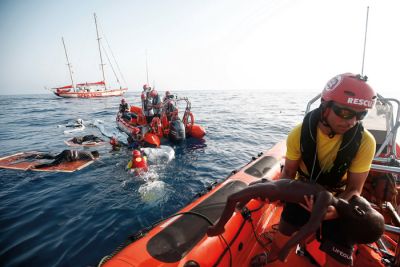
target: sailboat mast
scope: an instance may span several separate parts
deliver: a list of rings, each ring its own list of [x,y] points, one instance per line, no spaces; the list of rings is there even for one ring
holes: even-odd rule
[[[106,82],[104,70],[104,66],[102,57],[100,41],[99,32],[98,33],[97,19],[96,15],[94,12],[94,17],[96,29],[98,45],[100,58],[101,63],[101,67],[103,78],[104,86],[106,90]]]
[[[68,56],[67,51],[63,37],[62,38],[62,42],[63,44],[66,57],[68,69],[69,69],[70,77],[73,89],[75,90],[75,85],[73,79],[72,71]]]

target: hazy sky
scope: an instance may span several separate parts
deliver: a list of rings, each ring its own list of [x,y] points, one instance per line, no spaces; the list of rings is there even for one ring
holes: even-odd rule
[[[146,80],[146,50],[149,70],[149,81],[161,90],[264,90],[319,91],[332,76],[345,72],[361,73],[367,5],[370,7],[364,74],[368,76],[371,85],[378,91],[389,92],[399,91],[398,84],[400,57],[400,1],[396,0],[334,0],[330,1],[318,0],[168,0],[59,0],[0,0],[0,94],[45,93],[44,87],[54,87],[70,84],[69,75],[61,37],[65,39],[69,57],[73,67],[75,82],[101,81],[101,75],[93,13],[97,14],[99,25],[107,40],[123,74],[130,91],[139,91]],[[109,63],[106,67],[107,80],[114,81]]]

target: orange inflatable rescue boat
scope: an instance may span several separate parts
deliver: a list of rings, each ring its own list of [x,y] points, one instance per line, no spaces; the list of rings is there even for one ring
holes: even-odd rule
[[[163,102],[163,105],[161,117],[154,117],[150,123],[147,123],[146,117],[144,115],[142,108],[135,106],[130,106],[130,112],[131,119],[127,120],[120,111],[116,118],[117,127],[122,131],[129,135],[134,127],[144,127],[148,129],[144,135],[144,142],[151,146],[159,147],[162,138],[166,138],[171,141],[178,142],[190,137],[198,139],[202,139],[206,134],[206,130],[201,126],[195,123],[194,115],[191,111],[191,104],[188,98],[184,97],[180,98],[174,98]],[[183,112],[181,112],[181,118],[177,107],[179,103],[185,103],[185,108]],[[168,113],[166,107],[170,104],[175,107],[173,112]]]
[[[267,249],[271,241],[269,233],[276,231],[276,226],[279,221],[282,208],[282,204],[278,202],[270,203],[255,199],[251,200],[243,209],[237,210],[225,226],[225,232],[219,236],[209,237],[206,233],[208,226],[216,223],[222,212],[228,196],[246,187],[250,183],[262,179],[279,180],[286,150],[286,143],[282,141],[267,151],[260,154],[239,170],[233,172],[225,181],[213,188],[177,213],[154,224],[130,236],[126,243],[114,252],[101,259],[99,266],[114,267],[142,266],[147,267],[160,266],[201,267],[216,266],[249,266],[252,258]],[[354,251],[354,266],[362,267],[389,266],[400,266],[400,249],[399,245],[400,229],[400,219],[393,207],[393,199],[388,194],[388,190],[368,196],[364,195],[372,205],[385,216],[385,232],[381,239],[372,244],[358,245]],[[389,173],[391,178],[386,178],[387,184],[381,188],[391,188],[396,191],[400,172],[399,155],[400,147],[396,141],[396,135],[387,134],[400,126],[400,113],[398,110],[396,124],[388,123],[386,130],[367,127],[377,140],[378,148],[365,188],[372,188],[378,190],[376,179]],[[323,266],[325,262],[325,254],[319,250],[319,243],[315,239],[291,252],[285,264],[277,260],[267,266],[293,266],[300,267]],[[370,111],[371,123],[377,123],[376,114],[380,119],[395,118],[391,99],[378,98],[376,111]],[[374,197],[384,202],[372,202]],[[368,122],[364,120],[366,127]],[[392,196],[398,192],[392,192]]]

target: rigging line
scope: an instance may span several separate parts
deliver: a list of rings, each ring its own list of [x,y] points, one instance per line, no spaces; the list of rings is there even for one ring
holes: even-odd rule
[[[102,43],[101,44],[102,49],[103,47],[104,54],[105,54],[108,61],[113,72],[116,79],[118,83],[119,84],[121,85],[117,75],[112,64],[112,62],[111,62],[107,52]]]
[[[367,34],[368,22],[369,6],[367,6],[367,10],[366,21],[365,28],[364,45],[363,54],[362,63],[361,76],[363,76],[364,68],[365,54],[366,48]]]
[[[116,65],[117,68],[120,76],[121,76],[122,79],[125,84],[125,86],[127,85],[126,81],[124,77],[117,61],[109,44],[108,40],[105,35],[103,31],[103,36],[106,42],[108,48]]]
[[[72,66],[69,60],[69,59],[66,47],[63,36],[62,38],[62,41],[64,49],[67,62],[68,70],[69,68],[70,77],[72,85],[72,86],[75,92],[75,84],[73,79],[73,75]]]

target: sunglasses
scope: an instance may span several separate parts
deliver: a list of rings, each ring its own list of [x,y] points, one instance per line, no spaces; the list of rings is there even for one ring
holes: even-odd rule
[[[357,120],[363,120],[367,114],[368,112],[367,110],[358,112],[355,111],[347,108],[340,107],[334,104],[331,107],[334,113],[339,117],[346,120],[349,120],[355,117],[356,117]]]

